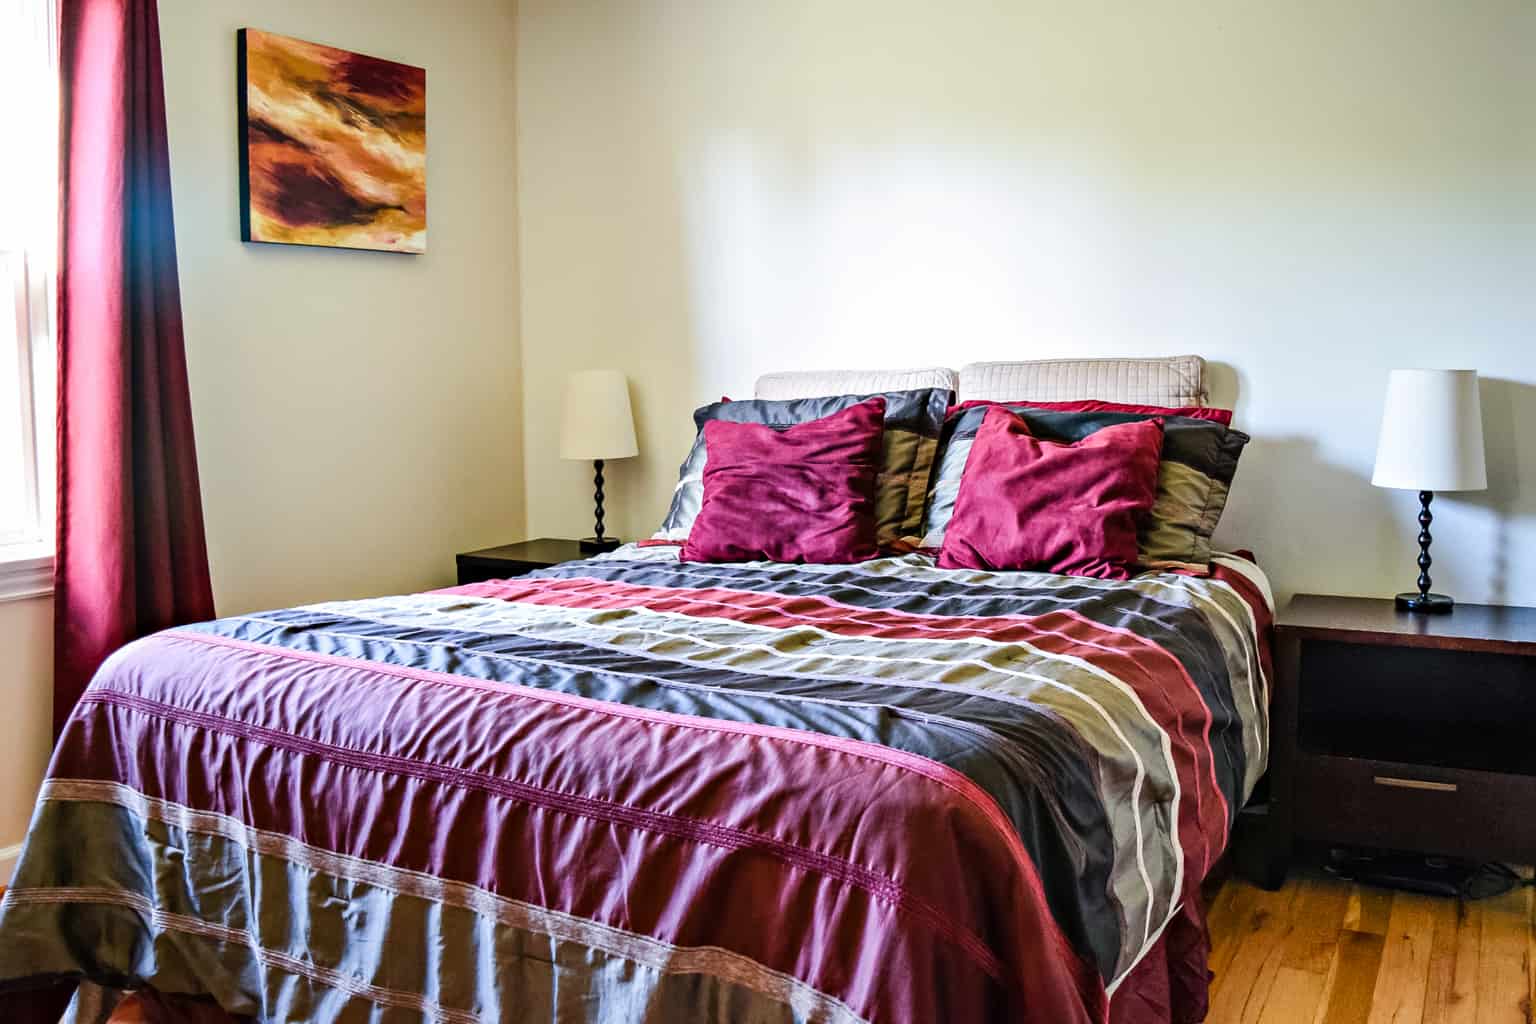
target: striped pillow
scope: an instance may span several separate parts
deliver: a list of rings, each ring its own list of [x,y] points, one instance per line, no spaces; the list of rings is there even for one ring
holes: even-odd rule
[[[921,530],[924,505],[945,416],[955,394],[949,389],[927,388],[872,395],[850,395],[784,400],[721,401],[695,410],[696,439],[679,472],[679,480],[668,512],[653,540],[685,541],[702,504],[702,473],[708,456],[703,425],[712,420],[765,424],[778,430],[825,417],[877,396],[886,402],[880,471],[876,487],[877,544],[884,549],[915,545]]]
[[[1139,563],[1143,568],[1208,573],[1212,553],[1211,538],[1224,510],[1241,453],[1250,436],[1215,421],[1163,414],[1164,439],[1155,504],[1138,533]],[[1107,426],[1153,418],[1158,414],[1111,411],[1057,411],[1026,404],[975,402],[957,408],[948,420],[934,481],[928,496],[922,547],[941,549],[970,450],[988,408],[1000,403],[1023,418],[1033,436],[1048,440],[1072,444]]]

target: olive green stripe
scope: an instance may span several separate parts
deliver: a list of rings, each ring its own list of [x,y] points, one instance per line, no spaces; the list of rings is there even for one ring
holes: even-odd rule
[[[8,901],[46,903],[34,894],[67,888],[81,894],[69,904],[109,904],[154,913],[153,927],[221,943],[222,976],[249,979],[252,969],[305,974],[322,990],[344,991],[382,1006],[404,1007],[449,1024],[478,1020],[485,990],[509,991],[506,970],[527,974],[514,987],[586,990],[588,998],[658,1000],[680,1012],[679,999],[731,1003],[747,1020],[861,1024],[861,1018],[842,1002],[739,954],[713,947],[679,947],[645,936],[496,895],[482,888],[319,849],[282,834],[252,828],[234,818],[148,797],[118,783],[59,779],[46,782],[33,844],[59,841],[59,851],[29,850]],[[144,970],[131,955],[117,958],[117,969],[127,976]],[[348,989],[325,972],[341,971],[369,989]],[[378,950],[422,949],[422,956],[382,956]],[[248,980],[244,993],[213,993],[254,1003]],[[270,1005],[274,982],[266,978],[259,987]],[[0,952],[0,980],[10,976],[4,953]],[[91,836],[85,845],[66,843],[69,836]],[[684,1015],[643,1020],[689,1019]]]

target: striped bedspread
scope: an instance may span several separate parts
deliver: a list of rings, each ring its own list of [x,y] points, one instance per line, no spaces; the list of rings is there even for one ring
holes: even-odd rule
[[[919,554],[849,566],[678,564],[674,548],[632,548],[524,577],[402,597],[325,604],[236,617],[159,634],[128,646],[107,662],[77,709],[55,755],[13,885],[0,904],[0,1017],[22,990],[62,978],[211,996],[227,1011],[271,1021],[1044,1022],[1103,1021],[1115,991],[1184,906],[1217,856],[1266,759],[1265,582],[1253,564],[1228,557],[1210,580],[1158,573],[1119,583],[1036,574],[940,571]]]

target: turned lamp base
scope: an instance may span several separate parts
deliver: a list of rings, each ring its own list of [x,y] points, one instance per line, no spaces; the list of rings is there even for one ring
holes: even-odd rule
[[[1448,614],[1454,609],[1454,600],[1447,595],[1432,593],[1406,592],[1395,595],[1395,606],[1399,610],[1423,614]]]
[[[1418,538],[1420,553],[1417,562],[1420,572],[1417,592],[1398,593],[1395,597],[1395,607],[1399,610],[1420,614],[1449,614],[1454,608],[1453,599],[1448,596],[1430,592],[1432,582],[1429,572],[1432,562],[1430,553],[1432,538],[1430,530],[1433,520],[1431,505],[1434,495],[1432,491],[1424,490],[1419,492],[1421,510],[1418,519],[1421,528]]]
[[[594,535],[579,540],[579,549],[586,554],[604,553],[617,549],[622,543],[619,539],[607,536],[604,531],[604,460],[596,458],[593,462],[594,468],[594,480],[595,524]]]

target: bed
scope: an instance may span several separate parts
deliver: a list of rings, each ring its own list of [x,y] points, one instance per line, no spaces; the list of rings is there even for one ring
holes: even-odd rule
[[[923,552],[841,566],[682,563],[674,546],[635,546],[518,578],[423,593],[238,616],[161,633],[125,647],[104,665],[60,739],[15,878],[0,904],[0,1018],[54,1021],[72,992],[139,989],[159,1005],[272,1021],[1027,1022],[1198,1020],[1204,1014],[1204,928],[1197,896],[1266,760],[1270,599],[1262,571],[1247,557],[1219,555],[1208,578],[1162,571],[1111,582],[1034,573],[939,570]]]

